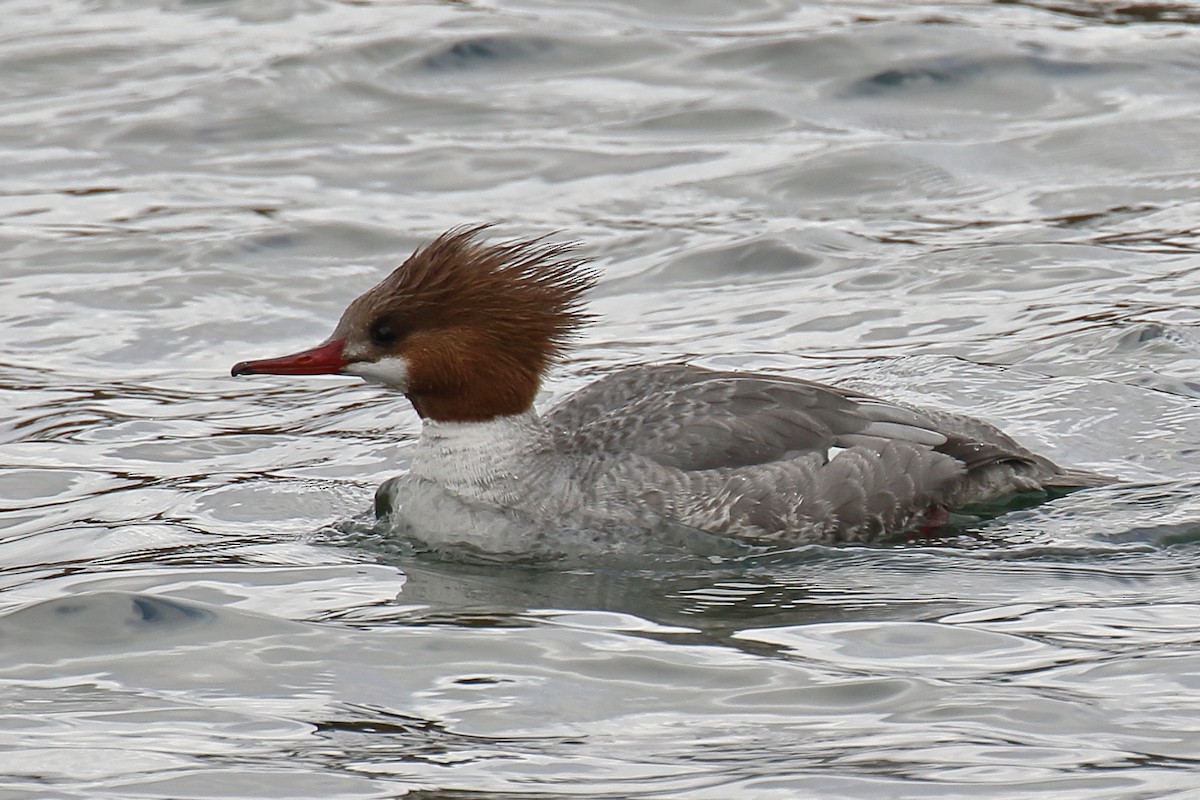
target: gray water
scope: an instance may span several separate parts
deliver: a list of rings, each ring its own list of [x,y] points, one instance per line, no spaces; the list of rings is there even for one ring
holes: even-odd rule
[[[1200,311],[1200,54],[1197,10],[1180,4],[1050,3],[532,2],[91,2],[10,0],[0,5],[0,321],[0,798],[960,798],[1200,798]],[[960,536],[904,545],[801,549],[764,556],[568,569],[430,561],[368,531],[373,487],[405,468],[418,421],[402,399],[347,379],[227,378],[232,362],[312,346],[327,336],[345,303],[444,228],[499,221],[498,234],[575,239],[605,274],[593,305],[602,316],[544,390],[547,403],[622,363],[674,359],[843,381],[888,397],[981,415],[1061,462],[1118,474],[1125,482],[964,526]]]

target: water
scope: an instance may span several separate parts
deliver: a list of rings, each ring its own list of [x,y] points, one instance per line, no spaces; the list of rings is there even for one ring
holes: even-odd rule
[[[1200,798],[1200,525],[1199,318],[1200,58],[1190,6],[1099,3],[582,3],[82,2],[10,0],[0,8],[0,337],[0,589],[0,798],[1037,798]],[[370,534],[363,517],[376,484],[404,469],[417,420],[397,397],[344,379],[227,379],[232,362],[311,346],[326,337],[343,306],[419,244],[451,226],[486,220],[513,236],[563,231],[603,268],[596,323],[544,392],[547,402],[626,362],[675,359],[839,380],[898,399],[980,414],[1061,462],[1119,474],[1126,482],[969,525],[951,540],[564,569],[431,561]]]

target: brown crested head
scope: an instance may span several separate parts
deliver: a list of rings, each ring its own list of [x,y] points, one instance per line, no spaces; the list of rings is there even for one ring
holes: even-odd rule
[[[571,254],[570,245],[549,243],[542,238],[489,243],[480,238],[488,226],[451,229],[415,253],[382,282],[355,300],[346,310],[331,340],[342,342],[343,371],[404,390],[421,417],[441,421],[479,421],[529,410],[545,372],[564,351],[578,328],[592,317],[583,308],[583,295],[595,284],[597,273]]]

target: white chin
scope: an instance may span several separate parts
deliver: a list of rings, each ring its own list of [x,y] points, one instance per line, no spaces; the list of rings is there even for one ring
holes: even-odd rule
[[[408,382],[408,364],[405,358],[398,356],[388,356],[375,361],[367,361],[351,362],[342,368],[343,373],[358,376],[369,382],[385,385],[403,392],[407,390]]]

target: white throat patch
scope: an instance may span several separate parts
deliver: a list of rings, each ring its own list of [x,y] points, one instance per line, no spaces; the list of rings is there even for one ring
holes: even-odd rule
[[[407,359],[401,356],[388,356],[374,361],[363,361],[351,362],[342,368],[343,373],[359,376],[369,382],[381,384],[403,392],[407,391],[409,369]]]

